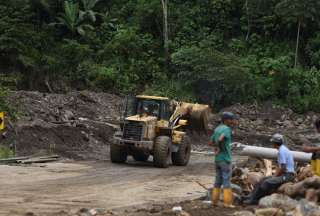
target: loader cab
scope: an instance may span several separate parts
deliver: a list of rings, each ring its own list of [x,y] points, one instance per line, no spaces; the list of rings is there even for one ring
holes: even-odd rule
[[[165,97],[149,96],[142,95],[138,95],[137,97],[136,95],[137,103],[136,110],[136,114],[142,115],[144,114],[157,117],[159,121],[160,120],[169,120],[170,116],[170,112],[169,99]]]
[[[168,121],[172,113],[172,111],[170,107],[169,99],[165,97],[149,96],[143,95],[139,95],[137,96],[127,96],[125,100],[125,102],[122,109],[121,118],[123,120],[128,117],[130,116],[137,115],[145,115],[154,116],[158,118],[158,120],[166,120]]]

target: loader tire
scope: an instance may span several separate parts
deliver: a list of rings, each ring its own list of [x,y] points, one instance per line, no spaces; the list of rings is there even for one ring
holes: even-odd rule
[[[154,147],[153,162],[155,167],[163,168],[167,168],[169,166],[171,153],[171,138],[167,136],[157,136],[155,140]]]
[[[132,158],[133,157],[135,161],[139,161],[144,162],[148,160],[150,155],[146,153],[142,152],[135,152],[132,154]]]
[[[191,152],[191,143],[189,137],[185,135],[179,146],[179,148],[178,152],[173,152],[172,155],[172,161],[173,165],[180,166],[186,166],[188,163],[190,158]]]
[[[125,149],[121,146],[115,144],[111,144],[110,149],[110,154],[111,162],[116,163],[122,163],[126,162],[127,158],[127,153]]]

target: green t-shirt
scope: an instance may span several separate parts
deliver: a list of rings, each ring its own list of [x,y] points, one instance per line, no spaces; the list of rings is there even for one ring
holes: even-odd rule
[[[231,128],[223,124],[220,124],[215,130],[212,136],[211,135],[211,139],[220,150],[220,151],[215,157],[215,161],[218,162],[224,161],[225,162],[230,162],[232,161],[231,156],[231,136],[232,132]],[[224,136],[224,140],[223,142],[219,142],[219,137],[223,134]]]

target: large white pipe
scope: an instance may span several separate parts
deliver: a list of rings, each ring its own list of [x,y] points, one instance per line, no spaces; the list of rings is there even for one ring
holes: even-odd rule
[[[278,154],[278,150],[273,148],[270,148],[262,147],[245,145],[240,143],[233,143],[232,145],[232,149],[234,152],[244,156],[248,156],[266,159],[277,159]],[[311,153],[307,153],[296,151],[291,151],[293,154],[295,162],[309,162],[311,159],[312,154]]]

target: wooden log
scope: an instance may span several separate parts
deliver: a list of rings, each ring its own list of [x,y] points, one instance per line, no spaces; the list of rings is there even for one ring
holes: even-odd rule
[[[17,163],[17,161],[21,160],[25,160],[31,158],[28,156],[24,156],[26,157],[15,157],[3,159],[0,159],[0,164]]]
[[[283,185],[279,188],[279,192],[283,193],[291,197],[305,197],[308,189],[313,189],[320,190],[320,177],[316,176],[312,176],[314,177],[310,177],[300,182],[294,184],[292,183],[288,183]]]
[[[265,176],[271,176],[272,174],[272,162],[271,160],[263,159],[264,164],[265,168],[265,173],[264,171]]]
[[[57,161],[57,158],[44,158],[32,159],[33,158],[26,160],[22,160],[18,161],[18,163],[25,164],[40,163],[44,163]]]

